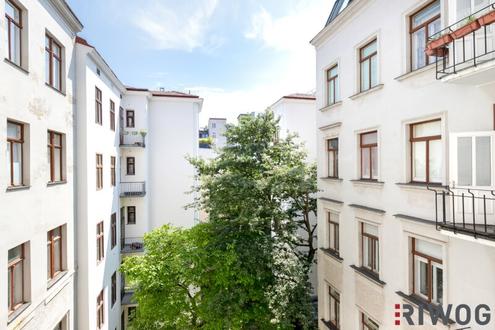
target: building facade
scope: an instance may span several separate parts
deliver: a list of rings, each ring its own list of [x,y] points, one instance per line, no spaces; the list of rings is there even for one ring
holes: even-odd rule
[[[71,67],[74,57],[74,39],[83,26],[70,10],[64,1],[8,0],[1,2],[0,11],[0,118],[0,169],[0,234],[0,329],[73,329],[75,310],[74,299],[75,279],[74,247],[75,227],[73,190],[75,182],[74,151],[74,111],[75,73]]]
[[[222,148],[226,145],[226,136],[225,138],[226,126],[227,122],[226,118],[209,118],[208,123],[208,130],[209,136],[213,141],[213,145],[217,148],[221,149]]]
[[[430,1],[337,0],[325,27],[311,42],[316,48],[318,160],[319,183],[318,220],[320,250],[318,256],[319,302],[319,327],[323,329],[382,329],[409,328],[420,324],[420,310],[424,310],[424,329],[493,328],[494,322],[484,325],[473,317],[479,304],[495,306],[495,284],[490,279],[495,276],[495,219],[493,211],[494,167],[494,135],[495,73],[493,21],[486,20],[494,10],[493,1],[447,0]],[[440,321],[434,326],[429,311],[437,307],[447,311],[450,305],[453,309],[446,322]],[[464,311],[456,318],[456,309],[464,304],[463,309],[473,311],[468,322]],[[427,47],[428,42],[436,40],[437,45]]]

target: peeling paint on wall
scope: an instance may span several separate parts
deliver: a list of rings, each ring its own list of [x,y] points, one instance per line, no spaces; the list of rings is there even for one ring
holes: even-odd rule
[[[47,105],[45,99],[39,98],[34,98],[29,102],[28,107],[29,111],[33,114],[40,120],[45,117],[49,114],[49,110]]]

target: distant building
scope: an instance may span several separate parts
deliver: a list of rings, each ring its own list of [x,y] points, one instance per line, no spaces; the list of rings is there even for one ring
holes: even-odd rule
[[[226,144],[226,139],[225,135],[226,127],[226,119],[224,118],[210,118],[208,122],[208,128],[209,136],[212,140],[213,145],[217,148],[223,148]]]

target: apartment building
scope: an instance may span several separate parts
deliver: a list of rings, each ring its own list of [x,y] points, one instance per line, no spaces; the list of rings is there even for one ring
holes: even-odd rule
[[[324,27],[311,41],[316,50],[318,161],[319,188],[318,215],[320,250],[318,256],[319,302],[319,328],[324,329],[381,329],[412,328],[410,321],[419,326],[421,314],[427,329],[494,328],[494,322],[482,326],[481,318],[474,318],[478,304],[495,305],[495,248],[494,183],[495,47],[494,4],[488,0],[396,0],[337,0]],[[442,308],[446,313],[451,305],[450,322],[433,324],[429,310]],[[412,312],[411,320],[405,318],[406,312]]]
[[[71,67],[74,56],[73,44],[76,34],[82,29],[82,25],[63,0],[38,1],[34,0],[1,0],[0,13],[0,135],[1,142],[0,163],[0,234],[0,329],[73,329],[75,311],[73,298],[75,265],[74,260],[74,150],[72,142],[74,137],[73,102],[75,74]]]
[[[226,136],[225,138],[226,126],[227,122],[226,118],[209,118],[208,123],[208,130],[209,136],[213,141],[213,145],[217,148],[223,148],[226,144]]]

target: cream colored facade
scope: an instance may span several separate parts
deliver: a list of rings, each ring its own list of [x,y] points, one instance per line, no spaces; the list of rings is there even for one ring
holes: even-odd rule
[[[331,322],[340,324],[340,329],[363,329],[363,320],[382,329],[414,328],[402,315],[405,303],[414,306],[413,320],[417,321],[419,307],[453,305],[452,320],[456,321],[455,308],[466,303],[474,312],[479,303],[495,307],[495,283],[491,280],[495,275],[495,259],[493,199],[494,179],[494,147],[495,61],[490,54],[478,57],[476,67],[472,58],[473,40],[472,34],[466,36],[466,62],[461,64],[462,38],[448,44],[449,52],[436,67],[434,57],[432,63],[413,71],[412,58],[424,50],[414,48],[410,33],[412,16],[431,5],[437,8],[440,18],[426,17],[437,25],[430,29],[438,31],[460,21],[451,31],[462,26],[466,16],[475,13],[477,19],[491,9],[476,13],[490,2],[453,0],[419,1],[355,0],[337,2],[328,24],[312,41],[316,51],[317,142],[319,187],[318,220],[320,250],[318,254],[319,306],[319,328],[333,329]],[[371,87],[359,83],[363,72],[368,66],[359,63],[375,50],[367,48],[365,56],[360,56],[361,51],[375,41],[376,49]],[[493,49],[493,25],[476,31],[476,54],[484,54],[485,30],[488,50]],[[362,133],[376,132],[373,166],[368,164],[369,155],[361,146]],[[421,329],[460,329],[463,323],[431,326],[429,314],[425,313],[425,325]],[[335,76],[336,71],[339,80],[336,99],[331,97],[327,81]],[[426,157],[426,142],[414,142],[415,136],[432,138],[429,161]],[[493,329],[495,321],[483,326],[475,323],[474,314],[467,326],[476,329]],[[430,266],[413,254],[413,246],[432,260]],[[365,168],[372,167],[375,174],[371,178],[360,170],[364,159]],[[428,163],[431,182],[426,184],[423,174],[428,170]],[[475,196],[474,228],[473,217],[471,196]],[[335,231],[339,234],[339,247],[335,247]],[[340,300],[339,310],[334,309],[336,298]],[[338,156],[328,148],[334,150],[338,140]],[[362,236],[375,237],[378,243]],[[466,204],[462,210],[462,193]],[[457,63],[455,74],[452,64]],[[418,126],[413,124],[430,121]]]

